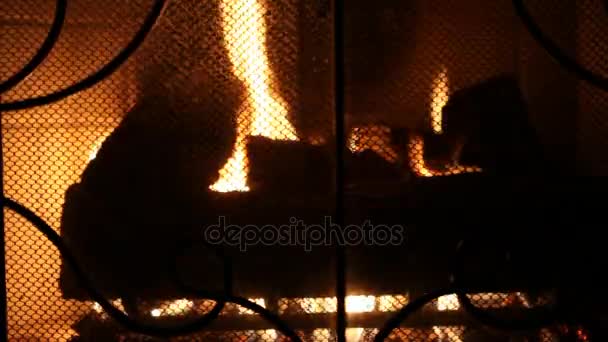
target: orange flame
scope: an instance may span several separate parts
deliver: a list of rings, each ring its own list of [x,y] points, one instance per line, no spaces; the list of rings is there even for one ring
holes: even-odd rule
[[[426,167],[424,157],[424,141],[421,136],[412,136],[408,144],[408,159],[410,163],[410,168],[419,176],[427,177],[431,177],[435,175],[435,173]]]
[[[258,0],[222,0],[220,5],[221,11],[223,32],[233,72],[245,85],[247,92],[247,99],[239,110],[239,123],[237,127],[237,139],[233,154],[219,173],[219,178],[209,189],[220,192],[248,191],[247,180],[248,169],[247,164],[246,139],[248,135],[262,136],[278,140],[297,140],[295,130],[287,118],[289,108],[285,101],[274,93],[270,85],[272,74],[270,69],[265,46],[266,28],[263,7]]]
[[[442,112],[443,108],[447,103],[448,99],[449,85],[449,81],[446,67],[442,67],[441,70],[433,81],[431,95],[431,114],[430,112],[432,128],[435,133],[440,134],[442,133]]]
[[[428,177],[449,175],[453,175],[462,173],[481,172],[480,168],[472,166],[464,166],[456,164],[450,165],[443,170],[432,170],[427,167],[424,158],[424,141],[422,137],[416,135],[411,137],[408,146],[408,158],[411,170],[417,175],[423,177]],[[442,134],[442,113],[443,107],[447,104],[449,97],[449,81],[446,67],[442,67],[441,70],[433,81],[433,87],[431,91],[430,114],[432,128],[434,133],[438,134]]]

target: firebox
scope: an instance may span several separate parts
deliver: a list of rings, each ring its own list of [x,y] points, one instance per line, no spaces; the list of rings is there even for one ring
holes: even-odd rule
[[[605,51],[608,47],[607,13],[603,1],[495,0],[396,0],[392,1],[336,0],[25,0],[0,2],[0,117],[3,220],[5,308],[4,333],[9,341],[528,341],[603,341],[606,336],[602,223],[607,186],[608,106]]]

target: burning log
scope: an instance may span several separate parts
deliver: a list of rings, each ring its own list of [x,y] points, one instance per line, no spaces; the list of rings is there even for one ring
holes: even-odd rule
[[[278,194],[291,194],[295,196],[306,194],[314,194],[327,195],[332,192],[334,175],[332,158],[327,148],[296,141],[283,141],[254,136],[249,138],[247,147],[250,171],[249,175],[252,191],[260,191]]]
[[[212,192],[207,188],[217,176],[218,171],[230,154],[236,138],[236,111],[242,97],[240,82],[226,77],[219,86],[204,70],[191,72],[188,87],[162,90],[162,85],[153,93],[148,92],[113,131],[87,166],[79,183],[73,185],[67,190],[61,224],[61,234],[83,267],[101,289],[111,293],[136,294],[144,289],[166,287],[167,277],[158,277],[158,269],[166,266],[167,260],[171,260],[170,249],[186,234],[191,233],[197,208],[204,208],[211,200]],[[82,296],[82,290],[75,282],[70,269],[66,267],[62,269],[61,286],[67,296]],[[189,87],[200,89],[197,97],[188,91]],[[219,100],[211,92],[220,92],[225,95]]]
[[[499,76],[485,81],[474,86],[454,93],[443,110],[443,128],[449,139],[457,144],[461,144],[460,161],[466,164],[476,165],[488,172],[506,174],[516,172],[520,173],[530,171],[541,157],[541,147],[537,136],[528,116],[528,111],[516,79],[510,76]]]
[[[247,147],[250,171],[249,175],[253,191],[269,192],[275,194],[289,194],[296,197],[314,194],[327,196],[331,194],[335,178],[334,163],[327,146],[318,146],[296,141],[278,141],[260,137],[250,137]],[[347,153],[345,157],[346,171],[346,180],[347,184],[383,182],[397,182],[403,179],[404,173],[396,162],[389,162],[376,152],[369,149],[359,152]]]

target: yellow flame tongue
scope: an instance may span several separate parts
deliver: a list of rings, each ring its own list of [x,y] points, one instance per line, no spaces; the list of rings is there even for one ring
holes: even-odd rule
[[[247,100],[240,108],[237,129],[237,139],[232,156],[219,172],[219,178],[209,189],[220,192],[243,191],[249,191],[247,184],[248,164],[246,146],[246,137],[250,135],[261,136],[278,140],[297,140],[295,129],[288,120],[288,107],[284,100],[274,93],[270,85],[272,78],[272,73],[270,69],[265,46],[266,28],[263,8],[258,0],[222,0],[220,5],[221,9],[223,32],[233,72],[245,85],[247,92]]]

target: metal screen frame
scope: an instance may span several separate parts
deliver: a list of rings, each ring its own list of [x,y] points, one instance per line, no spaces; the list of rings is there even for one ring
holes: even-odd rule
[[[338,225],[342,225],[345,219],[344,178],[344,152],[347,148],[345,133],[345,93],[344,57],[344,0],[333,0],[334,18],[334,48],[335,72],[333,76],[336,132],[335,153],[337,162],[335,177],[335,215]],[[156,0],[151,12],[137,34],[125,49],[113,60],[97,72],[81,82],[61,91],[41,97],[8,103],[0,103],[0,115],[6,111],[22,109],[51,103],[60,100],[94,85],[108,76],[127,60],[147,36],[166,4],[167,0]],[[455,286],[447,289],[442,289],[417,297],[404,307],[387,322],[377,335],[376,340],[382,340],[404,320],[430,302],[444,295],[456,293],[466,311],[486,325],[496,326],[505,329],[517,329],[523,326],[541,326],[562,319],[550,313],[540,319],[531,319],[525,322],[506,322],[487,315],[473,304],[467,294],[467,289]],[[522,0],[513,0],[514,5],[524,23],[538,43],[545,47],[560,64],[586,81],[608,91],[608,80],[587,70],[576,62],[566,57],[552,41],[544,35],[528,14]],[[140,324],[127,317],[94,290],[94,283],[84,286],[109,314],[130,330],[161,336],[169,336],[187,331],[195,331],[203,328],[217,317],[219,309],[195,324],[180,328],[168,329]],[[337,246],[335,250],[337,263],[335,268],[337,305],[336,326],[337,338],[339,342],[346,342],[345,332],[348,325],[345,304],[347,279],[346,275],[347,261],[343,246]],[[57,11],[54,25],[39,52],[26,66],[5,84],[0,85],[0,89],[5,90],[19,83],[41,63],[52,48],[60,33],[67,0],[57,0]],[[236,303],[258,313],[265,319],[274,324],[280,332],[294,340],[299,340],[298,336],[288,325],[272,312],[249,300],[237,297],[228,292],[221,295],[213,294],[205,294],[209,297],[218,300],[220,309],[228,302]],[[0,185],[3,195],[2,206],[18,213],[31,222],[51,240],[69,260],[75,261],[65,246],[61,246],[61,238],[30,210],[4,197],[3,184]],[[8,339],[6,299],[5,256],[3,252],[0,258],[0,288],[2,292],[0,303],[0,334]],[[0,244],[4,251],[4,211],[0,214],[2,237]],[[2,142],[0,139],[0,178],[3,178]],[[80,269],[79,276],[84,277]]]

